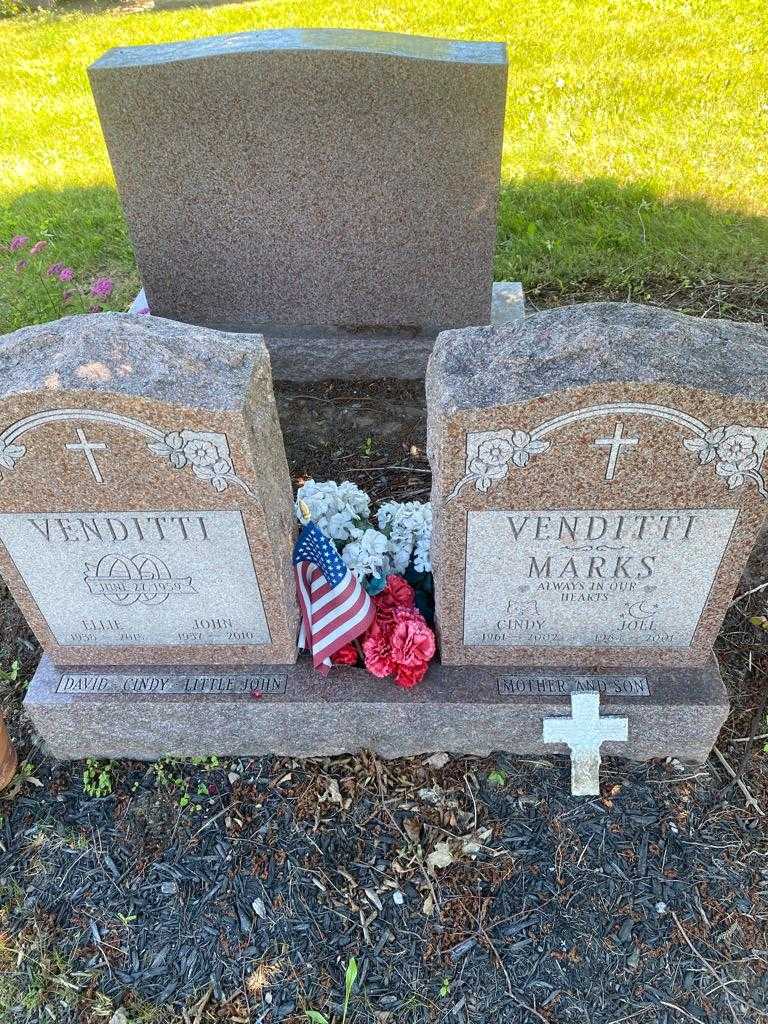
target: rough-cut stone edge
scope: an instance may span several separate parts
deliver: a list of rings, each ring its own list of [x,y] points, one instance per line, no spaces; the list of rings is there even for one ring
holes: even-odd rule
[[[385,334],[349,333],[326,328],[289,330],[284,328],[278,332],[265,327],[259,335],[230,334],[233,344],[240,345],[243,338],[264,337],[271,358],[272,372],[274,380],[297,382],[314,382],[326,380],[371,380],[386,379],[417,380],[424,379],[429,358],[435,344],[436,334],[411,335],[406,332]],[[524,315],[524,298],[522,285],[518,282],[494,282],[492,290],[492,323],[498,325],[522,319]],[[143,288],[130,305],[128,314],[137,315],[149,306]],[[228,325],[221,325],[223,331]]]
[[[448,414],[465,409],[483,409],[519,403],[572,388],[603,383],[671,384],[690,389],[702,389],[759,401],[768,401],[768,331],[756,325],[726,320],[696,318],[668,310],[638,304],[605,302],[579,304],[545,310],[525,317],[522,322],[445,331],[438,336],[427,372],[427,404]]]
[[[70,316],[50,323],[28,326],[0,338],[0,398],[37,391],[91,392],[153,398],[158,401],[209,410],[239,410],[252,374],[269,368],[269,355],[262,336],[255,334],[232,334],[146,315],[139,317],[124,312]]]
[[[329,679],[322,679],[305,657],[293,666],[252,666],[242,671],[252,675],[279,675],[287,678],[286,695],[266,694],[256,701],[247,696],[173,695],[89,695],[55,694],[61,672],[44,656],[29,688],[24,705],[38,732],[56,757],[70,759],[90,756],[153,759],[169,754],[197,754],[320,756],[370,749],[388,758],[445,750],[457,753],[486,755],[495,750],[542,755],[567,752],[566,746],[543,744],[543,717],[570,714],[570,697],[500,696],[497,682],[512,670],[432,666],[424,682],[412,690],[403,690],[360,669],[335,667]],[[728,714],[728,701],[714,656],[704,669],[630,669],[600,674],[648,677],[652,690],[650,698],[602,697],[601,714],[629,717],[629,744],[606,742],[601,753],[643,760],[667,756],[700,762],[706,759]],[[186,672],[235,675],[241,670],[196,666]],[[557,677],[567,671],[533,667],[513,671]],[[89,670],[95,676],[143,672],[135,668]],[[571,673],[585,676],[584,668],[572,668]],[[183,671],[167,667],[162,675]]]

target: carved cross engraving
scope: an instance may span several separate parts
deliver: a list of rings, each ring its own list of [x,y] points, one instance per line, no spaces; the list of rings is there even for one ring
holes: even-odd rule
[[[83,429],[79,427],[75,429],[80,443],[69,443],[65,446],[68,450],[75,451],[80,451],[84,454],[94,479],[97,483],[102,484],[104,481],[93,453],[96,450],[107,450],[107,444],[102,442],[89,442]]]
[[[639,438],[623,437],[623,424],[620,422],[616,424],[613,436],[608,438],[599,438],[593,442],[594,446],[602,446],[610,448],[606,469],[605,480],[610,481],[614,479],[618,459],[622,446],[634,446],[638,444]]]
[[[595,693],[571,694],[571,717],[544,718],[543,723],[543,742],[548,743],[565,743],[571,750],[571,791],[574,796],[599,795],[600,746],[605,740],[628,741],[628,719],[623,717],[600,717],[600,693]]]

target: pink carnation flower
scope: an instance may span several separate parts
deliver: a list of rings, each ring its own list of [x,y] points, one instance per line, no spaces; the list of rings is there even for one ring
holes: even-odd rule
[[[381,625],[377,622],[371,627],[362,645],[367,669],[375,676],[380,678],[391,675],[395,684],[408,688],[414,686],[423,679],[436,650],[434,634],[417,608],[393,608],[391,615]]]
[[[390,653],[389,638],[386,632],[374,622],[367,634],[362,645],[364,656],[365,667],[373,675],[379,678],[383,678],[392,674],[394,668]]]
[[[63,282],[68,282],[72,280],[74,276],[74,270],[70,267],[64,266],[58,273],[59,280]]]
[[[57,262],[48,267],[46,273],[47,275],[52,277],[54,276],[58,277],[61,272],[66,266],[61,262]]]
[[[414,609],[401,609],[395,612],[394,627],[390,637],[390,651],[395,670],[394,675],[395,684],[405,687],[411,687],[422,680],[436,651],[435,637],[421,613]]]
[[[27,236],[16,235],[10,240],[9,247],[10,251],[17,251],[25,246],[29,240]]]

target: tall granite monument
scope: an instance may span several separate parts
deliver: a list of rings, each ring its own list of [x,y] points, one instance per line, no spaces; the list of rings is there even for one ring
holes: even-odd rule
[[[137,304],[162,317],[234,331],[258,330],[266,336],[276,378],[422,376],[437,330],[518,316],[523,311],[520,286],[496,285],[492,311],[492,276],[507,77],[506,52],[502,43],[467,42],[353,30],[295,29],[244,33],[185,42],[112,49],[89,68],[89,76],[146,293]]]

